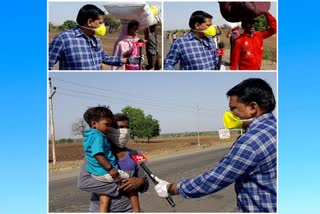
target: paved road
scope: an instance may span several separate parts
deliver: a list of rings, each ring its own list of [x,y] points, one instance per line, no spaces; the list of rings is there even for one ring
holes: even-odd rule
[[[166,200],[159,199],[154,190],[152,184],[148,192],[145,193],[140,196],[141,206],[144,212],[235,212],[236,208],[236,199],[234,191],[234,185],[231,185],[225,189],[212,195],[196,199],[184,199],[179,196],[174,196],[174,200],[176,204],[176,208],[172,208],[167,204]],[[228,152],[229,148],[219,148],[221,149],[208,150],[200,152],[194,152],[156,159],[147,163],[148,167],[158,176],[170,182],[178,181],[181,179],[195,176],[206,170],[211,168]],[[76,186],[78,170],[49,178],[49,212],[86,212],[88,209],[89,198],[90,194],[82,191],[78,190]]]

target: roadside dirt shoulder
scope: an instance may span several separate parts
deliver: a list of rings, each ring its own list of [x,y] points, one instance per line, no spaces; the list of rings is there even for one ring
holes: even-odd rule
[[[79,169],[83,162],[83,160],[77,160],[79,161],[65,162],[56,163],[60,166],[57,166],[55,170],[50,169],[49,174],[49,180],[52,181],[68,178],[74,176],[78,176],[79,172]],[[178,152],[172,153],[174,152],[161,156],[153,156],[152,158],[148,158],[149,162],[160,161],[169,158],[180,156],[187,155],[191,153],[199,153],[210,150],[216,150],[224,148],[228,148],[232,145],[228,143],[228,144],[217,145],[213,147],[200,148],[189,150],[182,150]]]

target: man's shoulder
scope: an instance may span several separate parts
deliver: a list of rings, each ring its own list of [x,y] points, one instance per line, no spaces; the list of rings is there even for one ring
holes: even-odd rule
[[[75,38],[75,36],[76,34],[74,29],[68,29],[70,30],[66,30],[62,32],[55,37],[55,39],[59,39],[64,41],[69,40]]]
[[[79,33],[79,29],[77,28],[73,28],[66,30],[61,33],[61,34],[66,35],[75,35],[78,31]]]
[[[192,41],[192,38],[191,38],[187,35],[180,37],[177,39],[176,39],[175,43],[179,45],[183,45],[188,44]]]
[[[140,151],[136,150],[126,147],[126,151],[130,154],[128,155],[136,153],[141,154],[142,154]]]
[[[245,38],[246,37],[245,34],[241,34],[241,35],[236,38],[235,38],[234,42],[236,43],[240,43],[243,42],[243,41]]]
[[[244,133],[243,137],[241,140],[245,142],[249,145],[255,149],[255,148],[259,148],[262,144],[269,143],[274,143],[276,140],[277,131],[276,122],[272,119],[266,119],[258,122],[251,127],[250,127],[248,131]]]
[[[261,31],[255,31],[254,33],[254,37],[257,38],[263,39],[263,32]]]

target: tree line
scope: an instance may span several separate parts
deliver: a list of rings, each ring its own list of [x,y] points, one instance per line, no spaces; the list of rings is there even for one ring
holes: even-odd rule
[[[262,31],[268,28],[269,28],[266,18],[264,14],[261,15],[255,18],[256,30],[258,31]],[[178,29],[174,30],[169,30],[166,32],[170,33],[174,32],[178,33],[189,32],[190,29]],[[230,26],[228,24],[224,24],[220,26],[221,30],[231,29],[230,28]]]
[[[105,24],[108,28],[108,33],[112,33],[118,31],[121,25],[121,21],[115,17],[109,14],[108,14],[106,15],[105,16]],[[66,20],[63,24],[59,25],[56,25],[51,22],[49,22],[49,32],[62,31],[70,29],[75,27],[78,25],[75,21],[71,20]]]

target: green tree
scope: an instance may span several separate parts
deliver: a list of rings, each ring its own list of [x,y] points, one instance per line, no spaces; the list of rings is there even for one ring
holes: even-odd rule
[[[76,22],[71,20],[68,20],[66,21],[61,25],[58,27],[60,31],[61,30],[65,30],[73,28],[77,26],[77,23]]]
[[[265,30],[265,29],[269,28],[269,26],[267,22],[266,18],[264,14],[261,15],[256,18],[255,17],[256,30],[261,31]]]
[[[153,119],[152,115],[149,115],[145,116],[143,110],[142,110],[138,108],[134,108],[130,106],[126,106],[123,110],[122,108],[122,113],[126,115],[129,119],[129,121],[131,132],[130,131],[132,139],[139,138],[137,139],[147,138],[147,142],[149,143],[149,140],[152,138],[160,135],[160,128],[159,121],[155,119]]]
[[[104,20],[105,18],[105,25],[108,26],[108,33],[113,33],[113,31],[118,31],[121,25],[121,23],[120,19],[118,19],[114,16],[110,14],[106,14],[108,15],[105,15]]]
[[[132,138],[134,139],[137,136],[139,127],[141,123],[141,119],[142,121],[144,117],[144,113],[143,110],[136,108],[134,108],[130,106],[126,106],[126,107],[122,109],[122,113],[126,115],[129,119],[129,121],[131,137]]]
[[[149,140],[154,137],[156,137],[160,135],[160,128],[159,121],[155,119],[153,119],[151,115],[149,115],[145,117],[144,125],[146,132],[144,137],[147,137],[147,141],[149,144]]]
[[[52,22],[49,22],[49,32],[51,32],[57,29],[57,25],[56,27]]]

